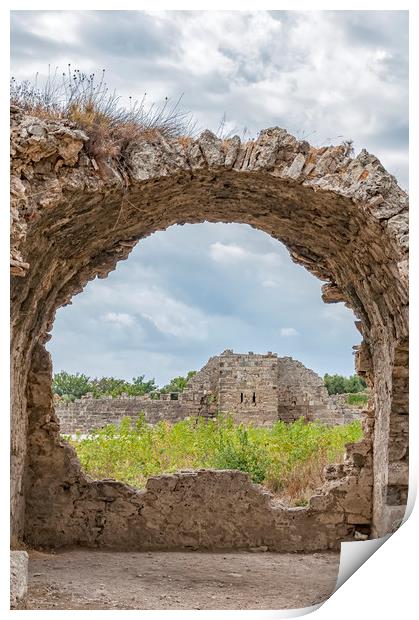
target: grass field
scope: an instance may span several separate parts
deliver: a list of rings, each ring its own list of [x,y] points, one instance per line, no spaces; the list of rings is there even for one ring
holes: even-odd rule
[[[271,428],[256,428],[252,426],[235,425],[230,417],[220,417],[215,420],[206,421],[201,418],[193,418],[172,424],[163,421],[154,426],[148,426],[141,415],[133,425],[128,417],[117,426],[110,425],[83,439],[69,440],[75,448],[85,471],[95,478],[112,478],[142,489],[148,477],[164,473],[170,473],[182,469],[212,468],[221,469],[237,469],[248,472],[254,482],[262,484],[289,504],[297,506],[306,504],[314,489],[322,484],[322,472],[326,464],[342,460],[345,444],[362,439],[362,430],[359,420],[343,426],[328,427],[318,423],[307,423],[301,419],[289,425],[279,421]]]

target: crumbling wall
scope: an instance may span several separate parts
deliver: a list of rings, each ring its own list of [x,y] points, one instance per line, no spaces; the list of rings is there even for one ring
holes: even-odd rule
[[[219,409],[219,401],[218,396],[219,386],[220,356],[213,356],[208,361],[188,382],[183,393],[179,395],[184,405],[188,416],[201,416],[207,418],[215,417]]]
[[[176,223],[217,222],[245,222],[284,242],[294,260],[325,282],[322,298],[327,302],[345,301],[354,311],[364,341],[357,357],[374,395],[374,455],[373,534],[382,536],[388,529],[387,495],[393,370],[398,346],[408,336],[408,198],[374,156],[364,151],[352,159],[345,145],[315,148],[277,127],[262,131],[256,140],[242,144],[237,136],[225,142],[204,131],[197,140],[167,140],[158,133],[128,145],[118,163],[110,158],[93,162],[84,145],[89,139],[76,125],[66,121],[32,118],[17,108],[11,109],[11,205],[12,341],[11,345],[12,397],[12,537],[59,545],[64,539],[76,543],[108,526],[102,524],[106,505],[115,518],[119,506],[132,506],[133,515],[140,516],[136,503],[125,498],[122,488],[105,482],[90,483],[81,475],[75,454],[59,440],[58,424],[52,410],[51,367],[37,364],[49,335],[57,308],[68,303],[94,277],[105,277],[119,261],[126,258],[139,239]],[[333,496],[353,498],[344,510],[353,515],[364,502],[371,506],[371,494],[356,492],[363,477],[372,480],[367,456],[354,452],[347,466],[354,469],[337,481]],[[108,503],[105,490],[111,487],[120,498]],[[325,526],[338,531],[343,518],[340,512],[339,523]],[[359,469],[354,461],[365,463]]]

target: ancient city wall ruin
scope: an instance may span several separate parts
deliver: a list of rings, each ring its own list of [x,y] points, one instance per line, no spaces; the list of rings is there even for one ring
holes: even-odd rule
[[[183,419],[196,416],[214,418],[220,414],[231,415],[236,423],[250,423],[256,426],[270,426],[278,420],[292,422],[302,417],[308,421],[316,420],[329,425],[345,424],[362,416],[360,411],[345,405],[344,401],[330,398],[321,378],[301,363],[289,357],[279,357],[275,354],[259,355],[253,353],[240,354],[227,350],[222,355],[212,357],[206,365],[189,380],[184,392],[159,395],[158,401],[149,395],[93,398],[87,395],[73,402],[56,402],[55,410],[63,434],[85,433],[112,424],[118,424],[125,416],[135,420],[141,412],[147,423],[152,424],[165,420],[173,423]]]
[[[345,145],[316,148],[276,127],[262,131],[257,140],[242,144],[238,137],[222,141],[208,131],[195,140],[169,140],[156,133],[128,145],[119,161],[103,158],[97,162],[87,148],[88,136],[71,122],[34,118],[12,107],[11,122],[12,156],[11,168],[12,378],[12,479],[11,496],[13,544],[99,544],[105,546],[131,544],[136,536],[137,545],[186,546],[188,535],[179,528],[186,511],[200,516],[187,527],[195,533],[193,546],[254,544],[259,539],[256,524],[270,524],[276,550],[297,550],[305,546],[304,531],[316,532],[315,548],[336,547],[342,539],[354,539],[362,527],[378,536],[389,533],[405,512],[407,474],[408,204],[407,196],[374,156],[364,151],[352,159]],[[202,488],[199,475],[181,474],[150,484],[145,493],[111,481],[92,481],[82,473],[73,449],[61,440],[51,392],[51,364],[45,349],[57,308],[68,303],[93,277],[105,277],[141,238],[174,224],[203,222],[243,222],[262,230],[285,243],[293,259],[323,281],[323,300],[332,303],[343,301],[354,311],[363,340],[356,355],[357,368],[372,389],[374,397],[364,441],[348,448],[346,463],[328,471],[329,481],[309,507],[297,513],[277,506],[239,477],[223,472],[208,473]],[[241,520],[248,510],[252,518],[238,524],[235,503],[240,498]],[[222,522],[228,531],[222,544],[216,532]],[[202,489],[196,496],[190,486]]]
[[[177,400],[170,400],[170,394],[168,399],[160,400],[153,400],[149,398],[138,396],[104,397],[100,398],[84,397],[73,402],[55,404],[55,412],[59,421],[62,434],[88,433],[93,430],[102,428],[109,424],[119,424],[123,418],[129,417],[133,420],[137,419],[140,413],[144,414],[146,423],[153,425],[163,420],[174,423],[184,419],[191,415],[187,407],[188,403],[184,403],[181,398]]]

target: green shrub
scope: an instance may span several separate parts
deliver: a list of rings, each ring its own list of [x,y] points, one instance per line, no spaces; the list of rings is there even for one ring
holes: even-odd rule
[[[249,432],[243,425],[237,427],[235,434],[226,435],[221,431],[219,435],[219,441],[213,456],[213,467],[220,469],[235,469],[249,473],[253,482],[260,483],[265,479],[271,460],[264,447],[258,445],[256,442],[249,439]]]
[[[362,393],[357,393],[353,394],[348,394],[346,399],[346,403],[350,405],[361,406],[366,405],[368,401],[368,394]]]
[[[145,381],[145,375],[134,377],[131,382],[125,380],[112,377],[107,377],[95,378],[90,381],[91,385],[91,390],[90,390],[95,398],[99,398],[106,395],[108,396],[117,397],[124,393],[130,396],[141,396],[154,391],[157,389],[154,379]]]

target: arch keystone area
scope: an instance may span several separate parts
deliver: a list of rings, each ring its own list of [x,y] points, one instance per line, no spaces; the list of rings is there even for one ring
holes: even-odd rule
[[[408,430],[407,390],[408,286],[408,198],[375,156],[363,151],[353,159],[345,145],[316,148],[278,128],[265,129],[254,142],[241,143],[238,137],[223,141],[207,130],[198,139],[167,138],[155,131],[128,145],[119,159],[92,158],[88,136],[72,122],[32,117],[13,106],[11,110],[11,175],[12,371],[12,516],[14,544],[24,540],[33,545],[79,544],[136,548],[246,548],[261,545],[277,551],[317,550],[338,547],[341,540],[352,540],[362,535],[381,536],[395,528],[404,514],[407,490]],[[242,473],[209,471],[187,472],[151,478],[143,492],[113,481],[92,481],[82,473],[73,449],[61,440],[51,394],[51,360],[45,348],[57,308],[67,304],[94,276],[105,278],[142,238],[171,225],[206,221],[248,223],[285,243],[293,259],[323,281],[323,300],[329,303],[344,301],[354,312],[364,341],[356,350],[357,369],[373,388],[374,398],[366,423],[363,442],[349,446],[344,463],[328,470],[326,485],[306,508],[287,509]]]

